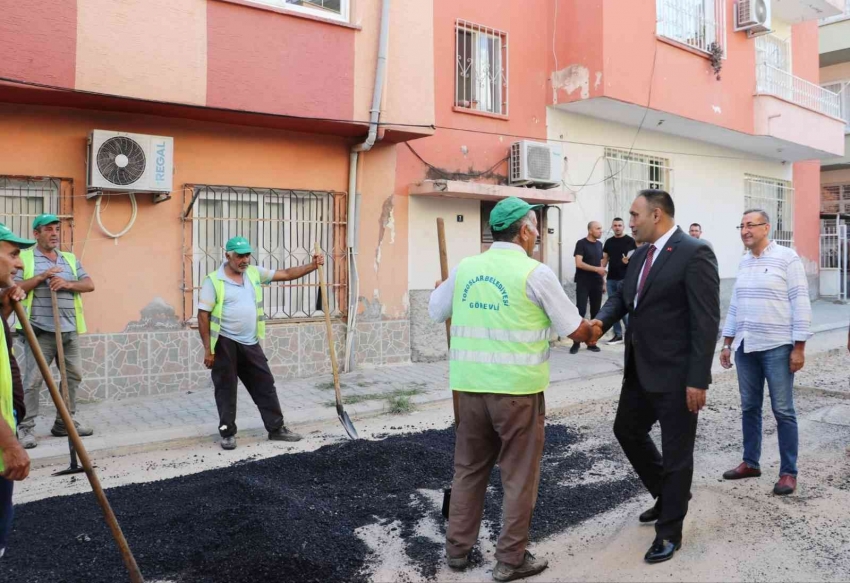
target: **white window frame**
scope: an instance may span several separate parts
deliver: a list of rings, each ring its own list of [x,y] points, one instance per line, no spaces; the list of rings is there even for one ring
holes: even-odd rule
[[[722,49],[722,58],[726,59],[727,49],[726,18],[726,0],[656,0],[656,34],[660,37],[673,41],[707,55],[711,55],[711,45],[715,43]]]
[[[509,69],[508,36],[506,32],[457,18],[455,29],[455,92],[454,107],[460,110],[503,116],[509,116]],[[489,48],[488,59],[490,54],[497,55],[499,61],[495,71],[491,74],[491,65],[478,58],[478,51],[471,50]],[[466,43],[461,47],[460,37],[462,32],[471,36],[470,45],[472,49],[467,49]],[[490,108],[481,98],[480,91],[492,94]],[[460,81],[469,77],[469,94],[467,94],[466,85]]]
[[[351,0],[340,0],[340,12],[338,13],[332,10],[322,8],[318,6],[310,6],[309,0],[302,0],[308,5],[301,5],[292,3],[288,0],[250,0],[251,2],[270,6],[294,12],[306,14],[323,18],[347,23],[350,22],[350,10]],[[315,0],[319,2],[322,0]]]
[[[62,220],[71,220],[72,216],[61,213],[62,180],[55,178],[40,178],[0,176],[0,220],[17,235],[24,238],[32,239],[33,231],[31,227],[32,220],[41,213],[49,213],[57,215]],[[32,208],[27,204],[26,212],[8,207],[16,200],[41,201],[41,209]]]
[[[673,196],[673,169],[668,158],[621,149],[605,148],[604,157],[605,189],[605,229],[610,225],[614,218],[619,217],[628,223],[629,211],[632,203],[640,191],[646,189],[663,189]]]
[[[771,224],[771,238],[779,244],[794,249],[794,195],[795,189],[790,181],[754,175],[746,173],[744,181],[744,204],[745,210],[755,208],[762,209],[768,213]]]

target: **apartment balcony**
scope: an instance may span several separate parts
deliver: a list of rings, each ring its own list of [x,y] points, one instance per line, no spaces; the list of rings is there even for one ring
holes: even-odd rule
[[[774,18],[778,18],[789,23],[798,23],[806,21],[823,19],[840,16],[844,11],[846,2],[843,0],[769,0],[771,3],[772,13]]]

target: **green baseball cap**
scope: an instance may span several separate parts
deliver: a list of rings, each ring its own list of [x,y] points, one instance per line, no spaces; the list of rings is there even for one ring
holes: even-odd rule
[[[53,214],[40,214],[33,220],[32,227],[34,230],[43,226],[55,223],[60,223],[60,218]]]
[[[497,203],[490,213],[489,223],[492,231],[501,231],[506,229],[518,220],[524,217],[530,211],[545,206],[541,204],[532,205],[516,197],[508,197]]]
[[[7,227],[0,222],[0,241],[7,241],[18,246],[19,248],[26,249],[31,247],[36,244],[36,240],[29,240],[17,236]]]
[[[249,254],[254,252],[250,244],[246,238],[237,236],[228,240],[225,248],[227,252],[234,252],[238,254]]]

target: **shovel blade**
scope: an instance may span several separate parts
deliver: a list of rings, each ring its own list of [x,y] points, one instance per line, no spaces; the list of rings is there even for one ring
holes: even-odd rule
[[[72,465],[69,468],[53,473],[52,476],[62,476],[76,474],[85,472],[85,470],[82,466],[76,467]]]
[[[359,439],[358,434],[347,412],[343,411],[339,413],[339,419],[345,430],[349,438],[353,440]]]

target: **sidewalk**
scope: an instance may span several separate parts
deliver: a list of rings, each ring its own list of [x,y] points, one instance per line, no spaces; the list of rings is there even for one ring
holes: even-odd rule
[[[205,438],[218,440],[217,425],[218,418],[212,388],[208,389],[79,406],[77,418],[95,429],[95,435],[83,439],[89,453],[122,448],[151,446],[167,442]],[[448,399],[448,363],[444,362],[402,365],[360,370],[341,376],[341,388],[346,410],[352,418],[387,411],[389,397],[407,396],[413,404],[419,404]],[[284,383],[277,386],[287,425],[294,426],[336,419],[332,375],[324,375]],[[583,349],[577,356],[568,354],[569,342],[552,348],[551,359],[551,384],[621,373],[624,346],[606,346],[603,340],[601,353],[593,354]],[[49,431],[54,414],[53,410],[45,408],[43,416],[38,419],[36,433],[39,439],[38,447],[28,451],[34,463],[40,465],[67,460],[67,440],[51,437]],[[850,321],[850,306],[821,301],[813,303],[813,332],[818,333],[846,327]],[[239,387],[237,425],[241,436],[256,436],[265,433],[258,413],[245,388]]]

